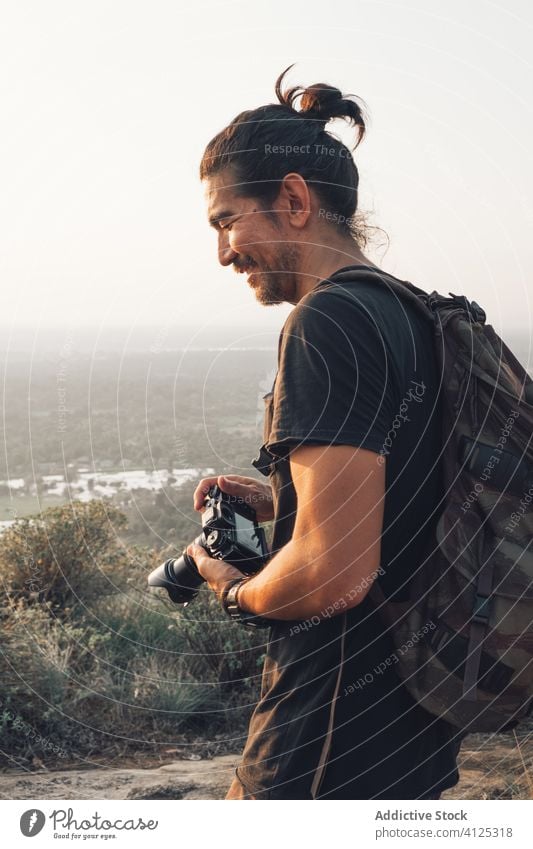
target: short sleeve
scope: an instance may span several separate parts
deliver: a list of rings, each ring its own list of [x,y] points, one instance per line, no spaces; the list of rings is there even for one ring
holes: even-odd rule
[[[296,445],[307,443],[348,444],[365,448],[379,453],[385,442],[398,401],[396,373],[386,339],[379,325],[379,315],[354,294],[338,291],[333,287],[310,293],[299,302],[284,325],[280,339],[277,375],[272,402],[272,420],[267,446],[270,452],[281,457]]]

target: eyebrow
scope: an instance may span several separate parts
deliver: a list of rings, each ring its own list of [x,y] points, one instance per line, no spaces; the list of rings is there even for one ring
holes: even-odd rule
[[[219,221],[232,217],[235,213],[229,210],[223,210],[210,216],[208,220],[210,226],[215,227]]]

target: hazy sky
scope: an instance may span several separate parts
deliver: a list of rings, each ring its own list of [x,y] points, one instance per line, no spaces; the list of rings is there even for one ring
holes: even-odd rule
[[[390,250],[372,253],[372,259],[391,272],[431,290],[463,292],[482,303],[497,328],[531,327],[533,291],[532,66],[533,6],[525,0],[506,0],[505,5],[485,0],[415,0],[392,2],[349,0],[253,3],[248,0],[199,0],[193,3],[102,0],[29,2],[3,0],[0,31],[0,142],[1,324],[77,327],[85,324],[130,326],[221,323],[249,325],[254,330],[280,324],[288,309],[257,306],[244,278],[217,265],[215,234],[207,227],[198,164],[206,142],[241,110],[273,101],[273,80],[293,61],[292,83],[328,82],[364,98],[371,115],[369,133],[355,155],[361,178],[360,204],[390,236]]]

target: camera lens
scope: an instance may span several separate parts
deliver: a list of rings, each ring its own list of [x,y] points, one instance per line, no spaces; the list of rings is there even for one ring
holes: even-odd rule
[[[166,589],[170,598],[174,603],[185,604],[194,599],[198,593],[198,589],[204,581],[191,558],[184,552],[181,557],[169,559],[150,573],[148,580],[148,585],[154,587],[162,587]]]

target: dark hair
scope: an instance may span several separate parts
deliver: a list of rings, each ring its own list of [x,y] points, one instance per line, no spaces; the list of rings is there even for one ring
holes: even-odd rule
[[[319,197],[325,212],[336,216],[326,220],[334,220],[360,243],[366,243],[363,220],[357,221],[358,190],[359,176],[351,151],[338,139],[324,129],[327,123],[334,118],[344,119],[358,129],[354,150],[363,139],[366,127],[363,111],[352,95],[344,96],[339,89],[322,83],[303,88],[296,86],[282,92],[282,82],[291,64],[276,81],[275,90],[279,103],[270,104],[240,113],[207,144],[200,166],[200,179],[211,177],[231,165],[235,178],[235,191],[242,195],[256,197],[266,204],[273,201],[279,191],[281,181],[286,174],[293,172],[300,174],[313,188]],[[299,98],[299,111],[294,107]]]

